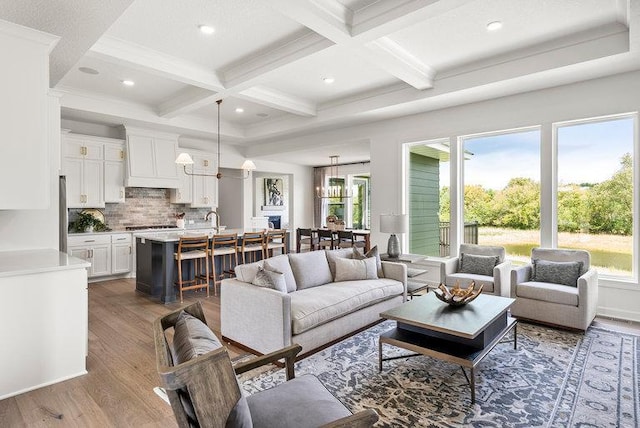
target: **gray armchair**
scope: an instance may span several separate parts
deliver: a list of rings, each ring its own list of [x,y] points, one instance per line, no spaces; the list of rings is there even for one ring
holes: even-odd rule
[[[574,329],[586,330],[595,317],[598,300],[598,274],[590,265],[590,253],[583,250],[574,250],[534,248],[531,257],[533,263],[511,270],[511,297],[517,299],[511,308],[511,316],[536,321],[543,323],[567,327]]]
[[[496,246],[487,246],[472,244],[461,244],[459,256],[451,258],[441,265],[441,278],[447,286],[451,287],[457,283],[462,287],[466,287],[474,280],[476,289],[483,283],[483,292],[500,296],[509,296],[509,277],[511,266],[510,262],[505,260],[506,252],[504,247]]]
[[[293,345],[278,351],[233,366],[226,349],[207,326],[200,301],[158,318],[153,324],[157,367],[161,382],[166,391],[178,425],[182,428],[265,427],[299,428],[304,427],[322,427],[326,428],[349,427],[361,428],[370,427],[379,419],[375,410],[367,409],[353,414],[325,388],[314,375],[305,375],[294,378],[294,362],[301,349],[301,345]],[[287,381],[274,387],[245,397],[241,392],[235,375],[282,359],[285,361],[286,377]]]

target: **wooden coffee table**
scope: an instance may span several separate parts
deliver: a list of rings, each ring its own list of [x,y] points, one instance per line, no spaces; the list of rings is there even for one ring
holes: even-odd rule
[[[508,316],[507,311],[516,299],[482,294],[466,306],[452,307],[437,299],[433,293],[429,293],[380,314],[381,318],[397,321],[397,327],[380,335],[379,342],[379,370],[382,371],[382,362],[410,356],[423,355],[460,365],[471,389],[471,401],[475,404],[475,368],[489,352],[513,329],[514,350],[517,346],[517,320]],[[384,343],[415,352],[416,354],[383,358],[382,347]],[[470,376],[466,373],[465,368],[470,369]]]

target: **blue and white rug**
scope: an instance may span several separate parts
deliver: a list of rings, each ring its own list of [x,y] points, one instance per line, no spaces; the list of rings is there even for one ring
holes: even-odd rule
[[[640,427],[640,353],[638,336],[591,327],[585,334],[521,323],[518,327],[518,349],[514,351],[512,343],[498,344],[476,369],[476,404],[471,404],[469,387],[460,368],[449,363],[422,356],[384,362],[383,371],[378,372],[378,335],[394,326],[393,322],[387,321],[296,363],[296,375],[308,373],[316,375],[329,390],[353,412],[372,407],[381,417],[376,427],[452,427],[465,426],[490,427]],[[240,380],[242,388],[249,394],[272,387],[284,380],[284,370],[271,370],[251,377],[244,375]],[[384,344],[384,356],[400,355],[408,351]]]

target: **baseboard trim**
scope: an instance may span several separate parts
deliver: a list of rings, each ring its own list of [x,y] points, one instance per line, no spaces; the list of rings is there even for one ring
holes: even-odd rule
[[[640,312],[623,310],[615,308],[605,307],[600,306],[597,310],[597,316],[607,317],[611,318],[615,320],[624,321],[629,321],[633,322],[640,323]]]

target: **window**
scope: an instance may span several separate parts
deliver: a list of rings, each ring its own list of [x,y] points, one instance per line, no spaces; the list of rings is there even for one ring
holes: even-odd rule
[[[576,123],[558,125],[556,129],[558,166],[557,179],[557,237],[558,247],[584,249],[590,251],[592,265],[598,269],[599,274],[628,277],[633,273],[633,186],[634,118],[629,116],[612,119],[580,121]]]
[[[509,259],[516,263],[527,263],[530,259],[531,249],[540,245],[540,129],[495,133],[463,138],[464,156],[464,242],[485,245],[496,245],[505,247]]]
[[[346,198],[341,198],[337,197],[325,198],[321,200],[320,210],[321,218],[320,225],[326,225],[326,216],[334,215],[345,223],[345,227],[355,229],[370,229],[370,177],[368,171],[368,164],[359,164],[341,166],[340,171],[341,175],[333,177],[326,177],[325,185],[335,194],[341,194],[345,189],[349,189],[348,193],[352,197]],[[342,174],[343,170],[348,173],[349,169],[360,172]],[[362,172],[363,168],[368,172]]]

